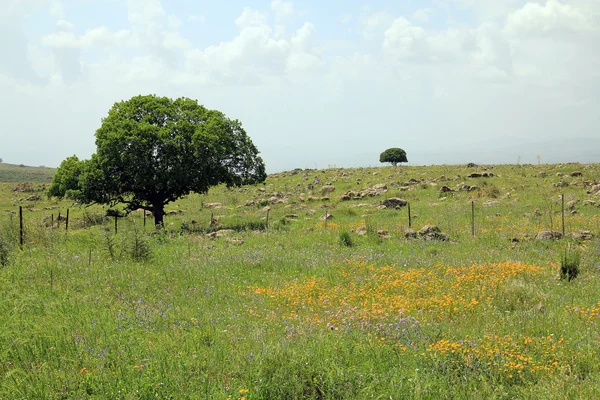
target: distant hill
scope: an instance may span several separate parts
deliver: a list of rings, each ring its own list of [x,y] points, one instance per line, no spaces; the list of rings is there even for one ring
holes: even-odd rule
[[[5,163],[0,163],[0,182],[10,183],[17,182],[27,182],[50,183],[52,180],[56,172],[56,168],[38,167],[34,167],[22,165],[9,164]]]

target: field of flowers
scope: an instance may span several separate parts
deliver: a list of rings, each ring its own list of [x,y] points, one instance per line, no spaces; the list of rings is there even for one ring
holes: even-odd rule
[[[118,234],[102,207],[81,208],[53,199],[26,200],[32,194],[12,191],[14,183],[0,187],[0,399],[116,398],[318,399],[529,398],[535,399],[596,398],[600,390],[600,207],[600,198],[588,192],[600,179],[599,165],[492,166],[496,180],[478,181],[479,190],[462,191],[466,166],[386,168],[289,172],[270,176],[265,185],[237,189],[217,188],[205,196],[191,196],[170,205],[166,229],[155,233],[139,213],[118,219]],[[349,201],[339,199],[344,193],[372,187],[382,182],[389,188],[385,194]],[[565,254],[577,256],[578,275],[570,281],[559,276]],[[411,202],[411,220],[406,209],[382,208],[382,200],[399,196]],[[561,239],[536,240],[538,231],[562,232],[563,218],[566,236]],[[18,205],[24,207],[24,247],[19,247]],[[441,233],[427,238],[417,232],[426,225],[437,225]],[[70,225],[48,223],[70,208]],[[322,194],[316,182],[335,184],[335,193]],[[441,185],[449,185],[455,192],[440,192]],[[409,178],[418,183],[404,187]],[[583,170],[583,177],[570,173]]]

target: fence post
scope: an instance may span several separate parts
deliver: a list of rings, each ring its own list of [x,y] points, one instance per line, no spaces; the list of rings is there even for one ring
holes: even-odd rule
[[[19,206],[19,212],[20,230],[20,247],[22,250],[24,242],[23,221],[23,217],[22,206]]]
[[[472,199],[471,206],[472,206],[471,209],[472,218],[471,219],[471,225],[472,237],[475,237],[475,225],[474,206],[474,202]]]
[[[409,228],[412,228],[412,224],[411,211],[410,203],[408,203],[408,220]]]
[[[114,223],[115,235],[117,234],[118,230],[118,217],[116,214],[114,217]]]
[[[561,196],[561,203],[562,203],[561,207],[562,211],[561,210],[562,220],[562,235],[564,238],[565,234],[565,214],[564,210],[565,206],[564,197],[564,192]]]
[[[69,221],[69,209],[67,209],[66,218],[65,230],[68,231]]]
[[[270,207],[267,211],[266,220],[266,229],[268,229],[269,223],[269,219]]]

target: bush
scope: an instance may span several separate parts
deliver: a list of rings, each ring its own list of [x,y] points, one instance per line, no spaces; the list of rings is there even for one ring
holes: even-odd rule
[[[560,278],[570,281],[576,278],[580,274],[581,254],[577,251],[573,251],[567,246],[561,259],[560,272]]]
[[[342,246],[348,247],[352,247],[353,245],[353,241],[351,236],[349,232],[347,231],[341,231],[339,237],[339,241]]]

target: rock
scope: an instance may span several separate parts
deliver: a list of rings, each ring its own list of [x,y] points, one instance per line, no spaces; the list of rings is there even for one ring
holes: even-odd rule
[[[296,214],[288,214],[284,217],[287,219],[297,219],[300,217]]]
[[[568,187],[569,185],[569,183],[565,181],[561,181],[557,183],[555,183],[554,182],[553,187]]]
[[[333,192],[335,190],[335,186],[331,185],[326,185],[321,188],[321,193],[324,194]]]
[[[408,239],[416,239],[417,237],[417,233],[415,230],[408,228],[404,233],[404,237]]]
[[[37,201],[41,200],[41,196],[39,195],[33,195],[28,197],[24,200],[29,201]]]
[[[389,234],[389,232],[385,230],[378,230],[377,233],[380,238],[386,239],[390,239],[392,237]]]
[[[558,239],[562,238],[562,233],[557,231],[541,231],[536,235],[536,239],[539,240],[545,240]]]
[[[575,171],[570,174],[571,177],[581,177],[583,175],[582,172],[578,171]]]
[[[441,193],[445,193],[454,192],[454,190],[449,187],[445,185],[441,187],[439,191]]]
[[[271,208],[270,206],[267,206],[265,207],[260,211],[264,212],[268,212],[272,209]]]
[[[600,184],[594,184],[589,191],[586,192],[589,194],[598,194],[596,193],[600,192]]]
[[[237,245],[241,245],[245,243],[244,239],[240,238],[231,238],[227,237],[225,240],[230,243]]]
[[[441,231],[439,227],[434,225],[426,225],[420,229],[418,233],[420,234],[418,235],[424,236],[433,233],[440,233]]]
[[[539,174],[539,176],[543,178],[547,177],[547,173],[543,171],[542,170]]]
[[[246,201],[244,205],[247,207],[255,206],[255,202],[251,200],[247,201]]]
[[[557,172],[556,175],[558,177],[564,177],[565,175],[565,174],[561,172]]]
[[[360,226],[362,227],[357,228],[356,232],[358,236],[363,236],[367,234],[367,230],[365,226]]]
[[[407,206],[408,202],[406,200],[395,197],[391,198],[389,198],[382,201],[381,204],[382,205],[386,206],[388,208],[393,208],[397,209],[402,207]]]
[[[323,215],[318,219],[321,221],[329,220],[334,218],[332,214],[328,213],[327,213]]]
[[[473,163],[468,163],[467,166],[469,168],[473,168],[477,167],[477,164]]]
[[[578,202],[577,200],[572,200],[567,203],[567,209],[570,210],[574,210],[575,206]]]
[[[204,208],[208,208],[221,209],[223,207],[222,203],[214,202],[216,203],[206,203],[204,204]]]
[[[569,233],[571,234],[567,234],[568,237],[570,237],[574,239],[583,240],[591,240],[594,236],[592,232],[591,231],[583,230],[584,231]]]
[[[387,186],[384,184],[377,184],[372,187],[365,190],[360,193],[361,197],[367,197],[367,196],[371,197],[381,195],[387,192],[388,190]]]
[[[484,172],[486,173],[472,173],[466,177],[471,178],[482,178],[482,177],[486,178],[490,177],[494,177],[495,175],[492,173]]]
[[[495,206],[500,204],[500,202],[495,200],[491,200],[484,202],[483,205],[486,206]]]

